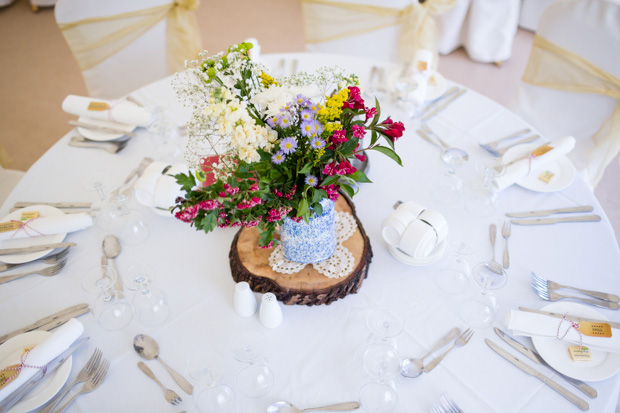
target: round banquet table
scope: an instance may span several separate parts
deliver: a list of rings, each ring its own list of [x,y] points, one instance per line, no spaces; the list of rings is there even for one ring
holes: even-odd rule
[[[407,130],[395,145],[403,161],[402,168],[380,153],[371,153],[368,174],[373,184],[363,184],[353,201],[374,249],[369,274],[359,292],[326,306],[283,306],[283,322],[277,329],[263,329],[257,315],[242,319],[233,309],[234,286],[227,257],[236,229],[219,229],[207,235],[175,219],[158,215],[134,201],[132,206],[148,215],[151,236],[140,245],[125,245],[117,261],[120,274],[133,265],[147,263],[157,268],[154,286],[166,292],[172,314],[161,326],[146,328],[134,320],[121,331],[109,332],[100,329],[91,313],[78,317],[91,341],[74,355],[73,378],[96,346],[112,364],[106,379],[96,391],[79,397],[68,412],[197,411],[190,396],[184,393],[156,361],[145,361],[164,384],[178,392],[184,401],[179,407],[167,404],[159,388],[135,366],[141,360],[132,347],[133,336],[143,332],[158,340],[161,358],[187,377],[186,358],[195,348],[214,349],[223,355],[228,365],[224,381],[236,390],[235,375],[243,365],[232,358],[229,338],[239,331],[258,329],[267,336],[266,356],[275,375],[273,390],[260,399],[247,399],[237,391],[236,412],[262,412],[272,401],[287,400],[302,408],[360,399],[360,387],[369,380],[363,368],[362,351],[370,333],[365,321],[370,310],[384,304],[396,308],[406,323],[396,342],[402,357],[420,357],[451,327],[467,328],[458,316],[458,304],[477,289],[472,284],[465,295],[446,295],[432,280],[441,262],[419,268],[399,263],[390,253],[380,234],[382,220],[390,214],[396,200],[413,201],[440,212],[448,219],[450,241],[462,241],[473,248],[472,264],[490,259],[492,251],[488,237],[488,224],[495,223],[500,230],[507,212],[526,211],[590,204],[603,221],[527,227],[513,225],[510,241],[511,262],[507,283],[498,293],[499,315],[494,324],[505,329],[503,315],[519,306],[540,308],[548,304],[533,293],[529,285],[530,271],[561,283],[620,294],[620,252],[611,225],[595,196],[578,176],[568,188],[557,192],[534,192],[515,185],[499,193],[496,215],[485,219],[472,217],[460,203],[448,207],[436,203],[430,193],[432,179],[445,171],[437,149],[417,136],[418,121],[409,120],[386,96],[381,101],[382,114],[404,122]],[[520,371],[493,352],[483,341],[487,337],[517,355],[495,335],[492,328],[478,329],[467,346],[455,349],[436,369],[415,379],[397,378],[398,412],[428,411],[428,406],[447,390],[465,412],[506,412],[579,411],[574,405],[536,379]],[[105,151],[67,146],[73,131],[60,139],[28,172],[1,208],[3,217],[17,201],[93,201],[93,194],[81,189],[81,176],[94,169],[104,169],[119,185],[143,157],[154,154],[147,130],[137,129],[138,134],[120,154],[110,154]],[[93,303],[93,297],[81,288],[81,278],[86,270],[100,263],[105,232],[95,226],[66,236],[66,241],[75,242],[65,269],[55,277],[30,276],[0,286],[1,331],[2,335],[76,303]],[[528,126],[510,111],[470,89],[428,123],[445,140],[469,152],[471,160],[459,171],[468,186],[476,179],[475,162],[492,157],[477,144]],[[349,57],[317,54],[286,54],[262,56],[266,63],[278,70],[287,70],[295,59],[300,71],[336,64],[359,75],[363,84],[368,78],[372,65],[387,66],[384,62]],[[549,375],[590,404],[590,412],[614,412],[620,388],[620,375],[590,384],[598,391],[598,398],[590,399],[570,386],[556,375],[537,366],[538,370]],[[188,110],[178,103],[168,77],[132,93],[137,100],[166,97],[170,103],[168,114],[180,125],[189,118]],[[606,317],[618,321],[618,312],[596,309]],[[501,257],[505,241],[498,235],[496,256]],[[530,338],[519,339],[531,346]]]

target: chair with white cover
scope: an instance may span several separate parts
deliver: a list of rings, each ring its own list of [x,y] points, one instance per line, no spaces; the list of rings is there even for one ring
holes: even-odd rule
[[[14,188],[20,181],[25,174],[25,172],[17,170],[11,169],[6,169],[0,165],[0,207],[2,206]]]
[[[198,0],[105,0],[58,0],[55,9],[56,20],[80,67],[90,96],[101,98],[119,98],[140,87],[178,71],[183,70],[185,59],[195,59],[202,50],[200,32],[194,11],[198,6]]]
[[[551,4],[545,11],[540,20],[527,66],[512,109],[550,140],[571,134],[577,140],[575,148],[567,155],[587,183],[594,189],[602,177],[606,167],[620,151],[620,52],[620,3],[606,0],[566,0]]]

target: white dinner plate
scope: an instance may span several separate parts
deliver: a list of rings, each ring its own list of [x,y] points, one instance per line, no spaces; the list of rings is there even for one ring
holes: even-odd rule
[[[562,156],[531,171],[527,176],[516,182],[520,186],[527,189],[538,192],[553,192],[562,190],[568,187],[573,181],[576,175],[575,167],[567,157]],[[501,160],[506,164],[527,155],[531,151],[541,146],[539,142],[528,144],[518,145],[506,151]],[[539,176],[547,170],[554,174],[553,178],[547,183],[539,179]]]
[[[571,342],[558,340],[554,337],[543,337],[537,336],[532,338],[533,344],[540,355],[548,364],[561,373],[572,378],[584,381],[600,381],[605,380],[613,376],[620,371],[620,353],[613,353],[600,350],[590,349],[592,357],[592,361],[584,361],[576,362],[572,360],[569,354],[568,347],[576,345]],[[542,308],[541,310],[558,313],[565,313],[569,312],[571,315],[602,320],[608,320],[605,316],[590,307],[580,304],[568,302],[555,302]]]
[[[436,71],[432,71],[429,80],[428,87],[427,85],[426,101],[434,100],[441,96],[445,92],[447,88],[447,83],[444,77],[440,73]]]
[[[91,140],[100,141],[108,141],[117,139],[126,135],[122,134],[109,133],[93,129],[82,127],[77,127],[78,132],[84,137]],[[129,133],[136,129],[136,125],[131,125],[84,117],[79,117],[78,122],[92,125],[112,128],[128,132]]]
[[[399,248],[388,245],[388,248],[391,254],[399,261],[407,265],[416,266],[424,266],[429,265],[434,263],[440,259],[444,253],[447,247],[447,238],[438,244],[428,257],[421,259],[417,259],[405,253],[401,250]]]
[[[59,234],[55,234],[29,237],[0,241],[0,248],[16,248],[33,246],[45,244],[62,242],[66,236],[66,232]],[[47,217],[64,215],[63,211],[54,207],[46,205],[36,205],[19,209],[4,217],[0,222],[6,222],[12,220],[19,220],[23,212],[34,211],[38,211],[40,217]],[[42,257],[54,250],[45,250],[37,252],[18,254],[0,256],[0,261],[7,263],[24,263],[32,261]]]
[[[72,357],[69,357],[64,363],[46,377],[9,410],[12,413],[28,412],[43,405],[59,392],[67,380],[70,374],[72,365]],[[0,346],[0,368],[19,363],[24,348],[39,344],[53,334],[46,331],[32,331],[13,337]]]

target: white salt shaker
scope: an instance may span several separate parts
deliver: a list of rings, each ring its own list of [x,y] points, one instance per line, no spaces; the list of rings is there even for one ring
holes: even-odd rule
[[[257,312],[258,305],[257,301],[248,283],[244,281],[236,284],[235,288],[234,299],[234,306],[235,310],[240,316],[244,317],[248,317],[253,315]]]
[[[267,328],[274,328],[279,326],[282,322],[283,316],[281,308],[279,303],[273,293],[266,293],[262,298],[262,302],[260,308],[259,318],[263,326]]]

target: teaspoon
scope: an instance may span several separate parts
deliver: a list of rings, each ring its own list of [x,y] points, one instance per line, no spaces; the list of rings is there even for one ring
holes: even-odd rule
[[[120,241],[115,235],[109,234],[104,239],[102,245],[104,253],[106,258],[112,261],[114,270],[117,274],[114,290],[123,291],[123,287],[120,275],[117,268],[116,261],[116,257],[120,254],[121,250],[121,246]]]
[[[361,405],[357,402],[348,402],[335,404],[319,407],[300,409],[288,402],[284,401],[279,401],[272,404],[267,407],[267,413],[295,413],[315,411],[350,411],[358,409]]]
[[[455,327],[445,336],[431,349],[422,357],[419,359],[414,358],[404,359],[401,363],[400,367],[401,373],[404,377],[411,378],[415,378],[421,375],[424,367],[423,362],[424,359],[439,349],[455,339],[461,332],[459,328]]]
[[[133,344],[134,350],[143,358],[148,360],[157,359],[166,369],[175,381],[187,394],[191,395],[193,392],[193,386],[184,378],[178,373],[170,367],[162,360],[158,357],[159,349],[157,342],[149,336],[143,334],[139,334],[134,337]]]

